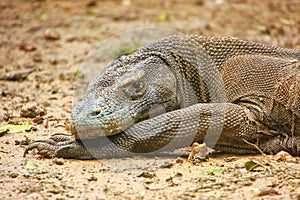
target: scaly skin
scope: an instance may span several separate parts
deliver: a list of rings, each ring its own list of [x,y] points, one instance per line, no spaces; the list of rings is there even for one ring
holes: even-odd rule
[[[241,154],[250,154],[260,152],[251,143],[255,144],[263,151],[267,153],[275,153],[283,149],[294,155],[300,155],[300,51],[280,48],[231,38],[210,38],[194,36],[172,36],[145,46],[132,55],[121,58],[111,63],[96,76],[89,85],[87,94],[83,101],[73,110],[71,125],[75,140],[58,134],[45,141],[37,141],[27,147],[24,155],[31,149],[37,148],[41,155],[80,159],[89,159],[110,157],[131,156],[140,153],[146,155],[173,150],[177,148],[189,146],[194,141],[203,142],[219,151]]]

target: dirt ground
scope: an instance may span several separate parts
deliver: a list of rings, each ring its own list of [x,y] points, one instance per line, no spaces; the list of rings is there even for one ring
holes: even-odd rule
[[[76,72],[90,51],[106,39],[122,32],[137,28],[154,27],[169,28],[183,33],[210,36],[230,36],[290,48],[300,49],[300,0],[267,0],[263,1],[247,0],[164,0],[146,1],[116,0],[112,1],[76,0],[63,1],[59,0],[0,0],[0,127],[9,124],[31,124],[30,130],[17,133],[7,133],[0,137],[0,199],[206,199],[300,199],[300,158],[292,158],[286,162],[279,162],[272,156],[252,156],[218,155],[212,157],[207,162],[189,163],[186,157],[172,158],[135,158],[111,159],[96,161],[84,161],[61,159],[45,159],[32,152],[24,158],[23,153],[28,140],[47,139],[52,133],[70,133],[68,124],[72,108],[73,86]],[[249,172],[245,167],[246,161],[254,161],[262,165]]]

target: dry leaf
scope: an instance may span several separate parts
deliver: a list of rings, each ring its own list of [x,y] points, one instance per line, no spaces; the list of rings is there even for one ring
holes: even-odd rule
[[[208,154],[209,154],[209,150],[205,143],[201,144],[200,144],[196,142],[194,142],[191,147],[191,151],[188,158],[188,161],[192,161],[193,160],[197,157],[202,158],[207,158]]]
[[[276,161],[281,161],[286,162],[295,160],[294,157],[292,157],[289,153],[284,151],[281,151],[277,153],[274,157]]]

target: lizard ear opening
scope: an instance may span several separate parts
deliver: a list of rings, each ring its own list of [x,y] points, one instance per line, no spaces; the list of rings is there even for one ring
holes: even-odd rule
[[[124,93],[127,98],[131,100],[137,100],[144,96],[144,95],[146,91],[146,85],[144,81],[140,80],[137,81],[130,84],[125,88],[123,90]]]

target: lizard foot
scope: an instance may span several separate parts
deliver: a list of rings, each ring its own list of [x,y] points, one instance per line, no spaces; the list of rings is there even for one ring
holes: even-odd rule
[[[43,156],[43,157],[50,158],[55,157],[79,159],[93,159],[93,156],[87,151],[85,147],[78,143],[77,143],[75,139],[71,138],[68,136],[61,134],[53,134],[49,139],[45,140],[39,140],[35,141],[26,147],[26,148],[23,155],[25,157],[28,152],[34,149],[37,149],[39,154]]]

